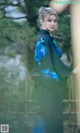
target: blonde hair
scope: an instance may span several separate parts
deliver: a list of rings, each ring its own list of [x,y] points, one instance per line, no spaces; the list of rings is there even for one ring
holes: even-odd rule
[[[47,16],[54,15],[55,15],[58,20],[58,17],[56,11],[50,7],[41,7],[39,10],[39,19],[40,23],[41,21],[45,21],[44,20]]]

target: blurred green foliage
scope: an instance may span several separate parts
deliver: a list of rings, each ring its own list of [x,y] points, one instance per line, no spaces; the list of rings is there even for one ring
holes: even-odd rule
[[[16,43],[19,44],[28,45],[32,48],[35,42],[36,35],[35,37],[36,32],[34,27],[32,28],[31,29],[27,22],[25,22],[22,24],[14,22],[11,20],[2,19],[4,20],[0,20],[0,30],[1,28],[0,34],[1,36],[0,37],[2,40],[1,42],[0,40],[0,45],[5,45],[3,44],[3,40],[4,41],[6,40],[6,42],[4,42],[5,44],[8,44],[6,43],[10,44],[11,42],[11,41]]]
[[[1,40],[0,45],[4,42],[2,41],[5,40],[7,41],[3,43],[5,43],[7,44],[12,41],[17,43],[18,44],[22,44],[26,46],[30,46],[28,47],[32,48],[34,47],[37,36],[37,35],[39,28],[39,24],[37,20],[38,20],[38,9],[42,6],[49,6],[49,4],[50,0],[37,0],[39,1],[35,0],[34,1],[30,0],[24,0],[24,2],[22,2],[19,0],[14,1],[10,0],[12,1],[6,0],[8,1],[3,0],[2,2],[1,0],[0,7],[1,7],[0,10],[3,14],[4,16],[3,18],[5,19],[0,19],[0,36]],[[63,43],[60,45],[69,46],[70,46],[71,42],[70,41],[70,19],[69,10],[67,9],[66,11],[60,14],[59,15],[58,22],[59,28],[55,31],[56,35],[60,38],[60,42]],[[17,10],[20,12],[24,13],[26,16],[26,21],[22,22],[24,23],[19,23],[15,22],[10,19],[7,19],[6,13],[9,11],[5,10],[7,6],[17,7]],[[15,10],[11,11],[14,12],[14,11]],[[6,19],[5,17],[6,15]]]
[[[30,77],[30,75],[26,74],[26,78],[24,80],[20,80],[19,77],[19,73],[20,71],[18,67],[13,69],[9,69],[12,71],[8,71],[6,67],[1,68],[0,66],[0,112],[3,114],[0,114],[0,124],[7,122],[6,123],[10,124],[10,129],[11,133],[15,132],[16,133],[22,133],[22,132],[26,133],[31,133],[29,124],[32,124],[32,115],[34,115],[29,113],[35,113],[36,104],[35,89],[33,80]],[[35,46],[39,28],[39,24],[37,20],[38,9],[42,6],[48,5],[50,0],[24,0],[24,6],[20,3],[17,7],[18,11],[25,13],[27,17],[26,21],[18,23],[18,22],[13,21],[13,19],[8,19],[4,17],[3,19],[0,19],[0,55],[5,56],[5,53],[8,57],[12,58],[15,58],[17,54],[22,54],[22,60],[26,65],[26,69],[28,69],[30,73],[33,67],[34,47]],[[58,15],[58,28],[55,33],[56,39],[59,44],[63,50],[64,51],[68,52],[70,48],[71,44],[70,37],[70,17],[69,12],[68,10]],[[5,6],[12,5],[12,2],[14,2],[14,0],[0,0],[0,16],[1,18],[4,13]],[[64,90],[64,99],[70,98],[69,97],[69,89]],[[68,110],[68,106],[66,106],[66,110]],[[20,2],[20,0],[15,1]],[[8,3],[11,2],[10,4]]]

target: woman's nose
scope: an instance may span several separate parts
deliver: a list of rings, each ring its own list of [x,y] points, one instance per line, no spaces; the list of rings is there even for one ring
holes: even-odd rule
[[[54,25],[54,22],[52,20],[52,25]]]

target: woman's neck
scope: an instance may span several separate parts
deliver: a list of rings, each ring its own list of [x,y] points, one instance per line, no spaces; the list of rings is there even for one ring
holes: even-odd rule
[[[50,35],[52,35],[52,32],[51,32],[43,27],[40,28],[47,31],[51,34]]]

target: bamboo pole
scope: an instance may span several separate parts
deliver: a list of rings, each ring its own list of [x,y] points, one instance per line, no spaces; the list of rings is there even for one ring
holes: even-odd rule
[[[66,0],[71,2],[73,3],[71,4],[57,4],[59,3],[57,2],[61,0],[52,0],[50,3],[50,6],[56,10],[56,11],[60,13],[61,12],[65,10],[68,6],[70,7],[71,19],[71,31],[72,39],[73,55],[74,63],[74,67],[78,66],[80,63],[80,0],[72,0],[74,1],[70,0]],[[78,72],[75,76],[75,81],[76,89],[75,87],[76,91],[76,97],[78,101],[76,105],[77,109],[76,113],[77,112],[78,112],[77,115],[77,124],[80,129],[80,72]],[[64,0],[62,0],[64,1],[66,1]]]
[[[71,11],[71,27],[72,39],[73,51],[74,61],[74,65],[75,67],[79,65],[80,63],[80,13],[79,15],[80,9],[80,3],[78,4],[73,4],[70,9]],[[75,83],[76,87],[75,85],[76,89],[76,98],[77,98],[79,102],[76,104],[77,106],[76,105],[77,109],[77,113],[78,111],[77,116],[77,124],[80,129],[80,72],[79,72],[75,75],[76,79],[75,77]],[[80,0],[77,0],[79,1],[80,1]]]

